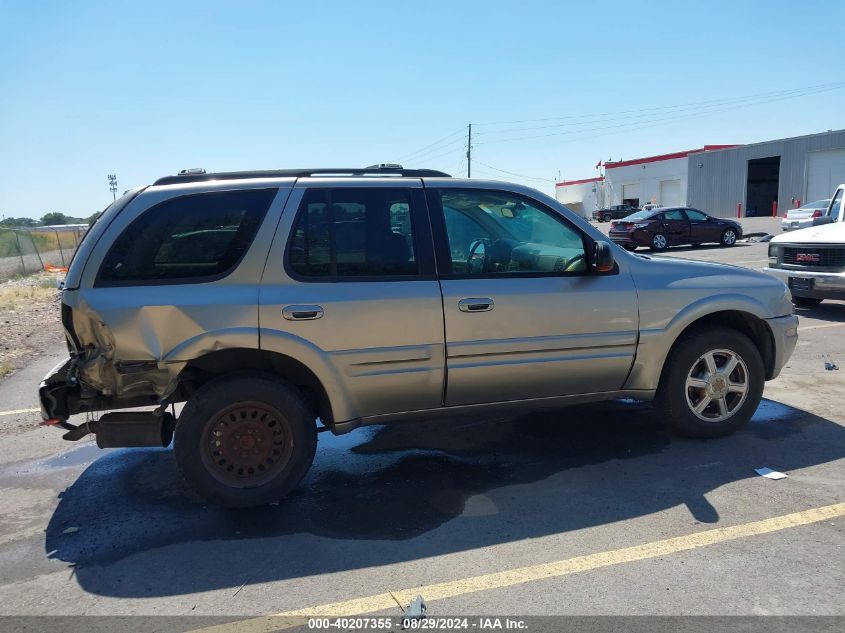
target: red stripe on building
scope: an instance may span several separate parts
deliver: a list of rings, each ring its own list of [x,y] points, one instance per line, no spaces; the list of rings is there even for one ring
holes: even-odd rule
[[[604,180],[604,176],[600,177],[597,177],[577,180],[565,181],[560,182],[555,184],[556,187],[560,187],[565,186],[595,182],[599,182]]]
[[[723,149],[727,149],[740,146],[736,144],[729,144],[727,145],[706,145],[701,148],[678,152],[635,159],[624,161],[608,162],[604,163],[605,168],[609,169],[621,167],[683,158],[693,154]]]

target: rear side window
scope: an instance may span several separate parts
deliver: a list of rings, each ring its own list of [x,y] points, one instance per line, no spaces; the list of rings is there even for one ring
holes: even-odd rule
[[[292,273],[299,277],[314,278],[346,278],[412,276],[418,274],[418,267],[412,218],[412,204],[409,190],[388,188],[349,188],[345,189],[311,189],[306,192],[300,205],[288,249],[288,264]]]
[[[133,221],[113,244],[99,271],[97,285],[136,285],[160,283],[185,283],[208,281],[221,278],[231,272],[247,251],[276,193],[277,189],[261,189],[195,194],[172,199],[154,206]]]

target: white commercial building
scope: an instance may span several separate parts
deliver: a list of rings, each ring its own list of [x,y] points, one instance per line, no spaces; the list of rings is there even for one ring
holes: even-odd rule
[[[629,160],[604,163],[604,177],[556,183],[556,198],[587,217],[596,209],[627,203],[635,208],[651,202],[662,206],[687,205],[720,217],[784,215],[787,210],[809,202],[829,197],[839,183],[845,182],[845,130],[836,130],[817,134],[744,145],[707,145],[697,149]]]
[[[604,207],[604,177],[567,181],[556,183],[555,194],[558,201],[564,204],[573,211],[587,218],[591,217],[594,210]]]
[[[702,148],[623,161],[609,162],[605,163],[605,193],[607,205],[629,204],[635,208],[647,203],[655,203],[661,206],[677,206],[686,204],[687,196],[689,165],[692,156],[705,152],[735,147],[731,145],[707,145]]]

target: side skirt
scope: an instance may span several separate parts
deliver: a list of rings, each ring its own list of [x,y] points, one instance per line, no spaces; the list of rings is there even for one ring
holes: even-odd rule
[[[621,390],[610,392],[603,392],[512,401],[454,406],[447,406],[431,409],[385,414],[358,418],[333,424],[330,430],[336,435],[341,435],[363,426],[386,424],[448,418],[473,418],[483,416],[494,412],[498,415],[505,414],[518,414],[532,411],[563,408],[573,405],[627,398],[644,401],[652,401],[655,396],[655,390]]]

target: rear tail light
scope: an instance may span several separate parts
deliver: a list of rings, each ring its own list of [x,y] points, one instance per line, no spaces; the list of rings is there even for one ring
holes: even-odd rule
[[[822,217],[822,210],[818,209],[817,209],[813,211],[812,218],[818,218]]]

